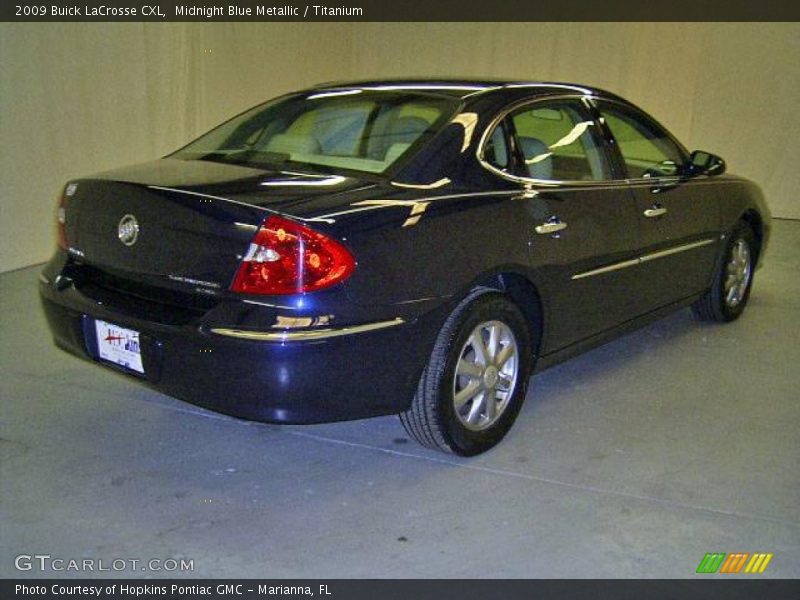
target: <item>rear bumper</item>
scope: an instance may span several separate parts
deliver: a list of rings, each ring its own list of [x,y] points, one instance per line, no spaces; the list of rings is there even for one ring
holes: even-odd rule
[[[444,316],[439,310],[418,316],[372,321],[334,328],[301,331],[265,332],[263,336],[230,328],[206,328],[201,324],[167,325],[134,317],[99,303],[72,286],[59,290],[44,274],[40,279],[39,290],[44,312],[56,344],[71,353],[127,373],[123,368],[98,360],[93,319],[100,319],[139,331],[144,375],[128,373],[161,392],[215,411],[246,419],[283,423],[315,423],[354,419],[397,413],[408,408]]]

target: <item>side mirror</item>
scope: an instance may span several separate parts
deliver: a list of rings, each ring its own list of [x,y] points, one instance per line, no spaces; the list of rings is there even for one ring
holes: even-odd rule
[[[719,175],[725,172],[726,168],[725,161],[719,156],[700,150],[695,150],[690,157],[691,169],[693,175],[703,175],[712,176]]]

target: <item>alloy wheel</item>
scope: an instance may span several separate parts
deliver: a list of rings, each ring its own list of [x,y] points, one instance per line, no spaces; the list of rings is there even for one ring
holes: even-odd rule
[[[519,367],[518,346],[517,341],[510,327],[501,321],[485,321],[474,328],[461,350],[455,372],[453,386],[453,404],[457,418],[468,430],[479,431],[492,426],[501,416],[507,407],[517,384]]]
[[[740,238],[733,245],[726,268],[726,275],[724,286],[725,301],[728,306],[732,308],[737,306],[745,296],[750,280],[752,268],[751,261],[751,254],[748,242],[744,239]]]

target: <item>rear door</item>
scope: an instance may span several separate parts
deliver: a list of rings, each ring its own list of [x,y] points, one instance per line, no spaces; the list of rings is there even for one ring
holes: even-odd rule
[[[605,272],[606,267],[635,259],[638,243],[635,204],[623,181],[614,181],[615,175],[600,127],[593,117],[585,100],[578,96],[533,100],[512,110],[496,130],[506,130],[507,144],[497,132],[489,136],[484,157],[498,173],[520,185],[520,200],[526,202],[530,240],[530,263],[545,299],[546,321],[542,352],[546,354],[612,327],[632,317],[635,280],[630,269],[611,269]]]
[[[718,244],[718,209],[715,187],[688,177],[688,155],[676,140],[656,122],[644,113],[628,105],[606,100],[594,100],[595,105],[610,133],[617,157],[625,171],[635,203],[640,237],[641,264],[635,268],[640,278],[641,299],[646,309],[654,309],[689,296],[706,288],[713,268]]]

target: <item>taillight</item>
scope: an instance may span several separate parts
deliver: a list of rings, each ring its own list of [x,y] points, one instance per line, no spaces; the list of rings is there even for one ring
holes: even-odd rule
[[[65,226],[66,220],[66,196],[65,192],[62,192],[59,198],[57,206],[56,223],[56,231],[57,243],[59,247],[65,250],[70,246],[66,234]]]
[[[253,294],[281,295],[310,292],[327,288],[343,281],[352,274],[356,266],[355,259],[342,244],[318,232],[290,220],[277,216],[271,216],[261,226],[240,265],[231,287],[232,291]]]

